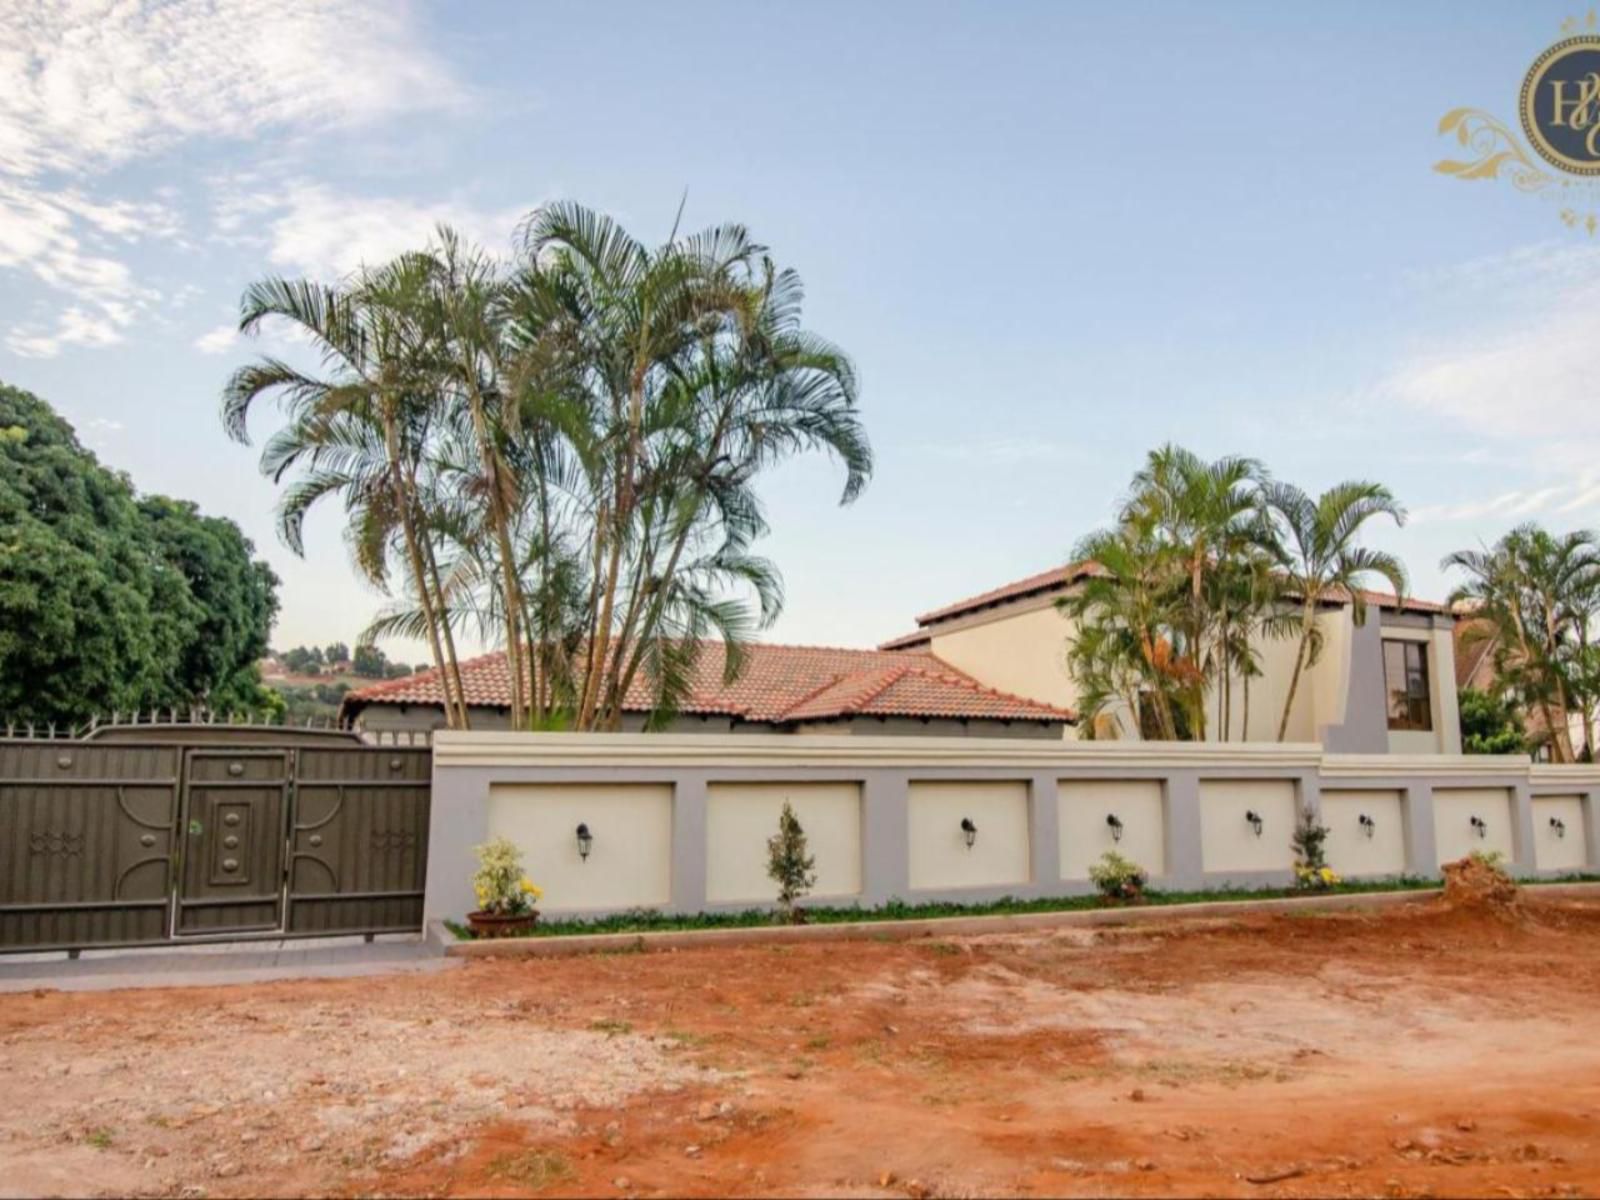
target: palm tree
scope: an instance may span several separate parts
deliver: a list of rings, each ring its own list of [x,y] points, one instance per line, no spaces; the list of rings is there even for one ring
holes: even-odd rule
[[[1583,530],[1557,537],[1530,523],[1511,530],[1489,551],[1458,551],[1443,559],[1443,568],[1464,570],[1469,579],[1451,593],[1451,603],[1465,605],[1493,631],[1474,635],[1495,637],[1495,669],[1504,687],[1542,714],[1554,761],[1575,761],[1567,715],[1575,698],[1583,714],[1586,750],[1593,755],[1590,624],[1600,590],[1600,546],[1594,534]]]
[[[1078,589],[1057,602],[1058,609],[1075,621],[1076,631],[1068,645],[1068,660],[1080,687],[1079,706],[1091,719],[1120,701],[1141,729],[1146,708],[1162,741],[1180,738],[1179,712],[1200,675],[1199,665],[1174,642],[1186,609],[1182,590],[1172,586],[1179,560],[1173,548],[1158,537],[1150,514],[1133,512],[1115,528],[1088,536],[1075,548],[1075,559],[1096,564]]]
[[[751,483],[762,470],[795,453],[822,448],[847,467],[843,503],[856,498],[871,472],[871,454],[856,408],[855,375],[844,355],[800,328],[801,288],[793,272],[779,271],[740,226],[723,226],[650,250],[606,218],[576,205],[562,204],[535,212],[523,230],[524,254],[508,299],[510,335],[529,378],[547,381],[531,391],[540,426],[562,443],[578,483],[566,506],[580,518],[588,577],[574,719],[579,728],[616,728],[628,693],[642,670],[652,680],[659,713],[667,713],[687,683],[700,636],[715,631],[729,647],[728,671],[739,669],[738,641],[775,617],[782,596],[772,567],[748,551],[766,525]],[[750,586],[758,597],[760,614],[754,623],[731,594]],[[526,461],[542,461],[550,447],[526,446]],[[542,515],[552,510],[547,492],[537,501]]]
[[[1216,679],[1222,739],[1229,735],[1225,703],[1230,677],[1228,649],[1238,614],[1233,607],[1233,590],[1225,580],[1240,557],[1267,535],[1256,490],[1265,473],[1257,460],[1232,455],[1210,463],[1184,448],[1169,443],[1149,453],[1146,465],[1135,476],[1121,518],[1125,523],[1138,514],[1148,519],[1160,539],[1172,548],[1184,598],[1178,625],[1182,641],[1201,671],[1185,699],[1190,727],[1201,741],[1207,732],[1206,690],[1208,682]]]
[[[1402,597],[1407,587],[1405,571],[1399,560],[1390,554],[1361,547],[1356,543],[1363,526],[1379,516],[1388,516],[1402,526],[1406,515],[1385,486],[1354,480],[1330,488],[1313,501],[1303,490],[1283,482],[1268,483],[1263,490],[1264,501],[1280,528],[1279,549],[1283,596],[1298,600],[1300,611],[1294,664],[1276,738],[1284,741],[1303,670],[1315,665],[1323,645],[1316,618],[1322,604],[1349,601],[1355,625],[1363,625],[1367,616],[1362,584],[1368,575],[1380,575]]]
[[[408,586],[423,611],[430,649],[444,684],[448,724],[464,728],[467,717],[452,654],[447,661],[440,629],[437,586],[428,569],[429,550],[418,486],[431,403],[428,370],[434,348],[422,305],[428,265],[416,256],[404,256],[335,287],[271,277],[250,285],[242,299],[240,330],[252,335],[269,321],[285,321],[305,336],[320,354],[328,377],[311,376],[272,355],[237,370],[224,386],[222,423],[235,440],[248,443],[248,416],[258,399],[277,395],[289,419],[264,449],[262,469],[277,482],[297,468],[302,474],[280,504],[280,532],[291,549],[301,554],[300,528],[307,512],[324,497],[342,494],[350,520],[350,537],[358,565],[375,583],[385,583],[388,545],[398,529],[409,574]]]

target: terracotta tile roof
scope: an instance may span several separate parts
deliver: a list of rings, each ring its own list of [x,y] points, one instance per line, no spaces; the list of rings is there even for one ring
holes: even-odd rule
[[[1085,575],[1098,573],[1101,569],[1096,562],[1087,561],[1068,563],[956,602],[915,617],[917,624],[924,626],[953,618],[980,609],[1034,594],[1044,593],[1063,588]]]
[[[1102,569],[1091,559],[1061,565],[917,616],[916,623],[924,629],[881,644],[880,649],[896,649],[914,646],[931,635],[927,627],[986,608],[1032,596],[1062,590],[1086,576],[1099,573]],[[1410,612],[1447,614],[1451,611],[1446,605],[1407,596],[1402,602],[1394,593],[1362,590],[1361,594],[1367,603],[1382,608]]]
[[[1490,622],[1482,618],[1458,617],[1453,634],[1456,687],[1492,691],[1496,689],[1496,679],[1492,652],[1497,641]]]
[[[694,681],[680,711],[692,715],[726,715],[753,722],[784,723],[859,715],[1067,722],[1077,719],[1073,712],[991,689],[930,654],[754,643],[748,646],[744,671],[731,685],[723,682],[724,648],[720,642],[706,642],[694,670]],[[355,690],[345,696],[346,717],[371,704],[411,704],[443,706],[443,693],[436,671],[429,671]],[[493,653],[460,663],[463,686],[469,706],[509,707],[510,673],[503,653]],[[624,705],[628,712],[648,712],[652,706],[647,682],[636,680]]]

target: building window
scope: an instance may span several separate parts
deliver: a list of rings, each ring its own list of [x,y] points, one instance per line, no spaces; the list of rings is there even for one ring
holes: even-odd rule
[[[1388,726],[1389,730],[1431,731],[1432,725],[1430,680],[1428,666],[1428,643],[1416,641],[1385,640],[1383,644],[1385,682],[1388,704]]]

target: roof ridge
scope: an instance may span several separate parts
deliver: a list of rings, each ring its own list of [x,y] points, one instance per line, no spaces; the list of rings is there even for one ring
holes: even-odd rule
[[[803,706],[837,685],[849,676],[846,672],[832,676],[819,686],[804,694],[777,714],[777,719],[784,719],[791,712]]]
[[[855,698],[853,706],[845,710],[858,712],[875,700],[907,674],[914,671],[922,673],[920,669],[911,664],[896,664],[879,669],[877,673],[886,676],[878,686],[867,693]],[[870,676],[871,672],[861,672]]]
[[[933,655],[929,655],[937,662],[957,672],[957,676],[934,675],[942,681],[967,688],[985,694],[1015,702],[1039,706],[1056,712],[1069,714],[1072,719],[1076,721],[1078,715],[1075,710],[1068,709],[1043,701],[989,686],[962,672]],[[907,669],[923,674],[934,674],[918,668],[912,667]]]

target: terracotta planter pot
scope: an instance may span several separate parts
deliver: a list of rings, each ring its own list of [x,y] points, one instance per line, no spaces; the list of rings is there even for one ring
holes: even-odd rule
[[[469,930],[475,938],[500,938],[522,935],[532,930],[538,922],[539,914],[536,910],[527,913],[515,915],[502,915],[479,911],[469,913],[467,917]]]

